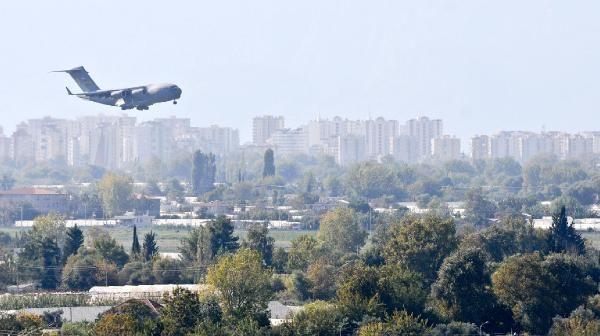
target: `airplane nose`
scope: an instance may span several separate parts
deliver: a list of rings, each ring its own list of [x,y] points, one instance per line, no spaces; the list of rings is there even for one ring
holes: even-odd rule
[[[178,98],[180,98],[182,93],[182,90],[177,86],[174,87],[174,92],[175,92]]]

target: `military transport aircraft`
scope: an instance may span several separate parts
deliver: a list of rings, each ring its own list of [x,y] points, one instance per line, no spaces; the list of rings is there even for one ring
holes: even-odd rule
[[[139,110],[148,110],[150,105],[163,102],[173,101],[173,104],[177,104],[177,100],[181,97],[182,90],[177,85],[171,84],[152,84],[121,89],[101,90],[93,80],[83,66],[68,70],[52,71],[55,72],[66,72],[72,77],[83,92],[79,93],[72,93],[68,87],[66,88],[69,95],[73,95],[85,100],[88,100],[102,104],[120,107],[123,110],[131,109],[135,108]]]

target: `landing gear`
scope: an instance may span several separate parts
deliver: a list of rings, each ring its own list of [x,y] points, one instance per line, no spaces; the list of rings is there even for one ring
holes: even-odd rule
[[[147,106],[137,106],[136,109],[141,111],[143,110],[147,110],[150,108]]]
[[[175,100],[173,100],[173,104],[176,105],[178,102]]]

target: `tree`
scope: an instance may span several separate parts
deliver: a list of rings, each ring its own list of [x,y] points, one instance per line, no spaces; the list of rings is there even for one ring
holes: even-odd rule
[[[185,194],[185,191],[179,180],[178,180],[174,178],[172,179],[171,179],[167,187],[167,197],[169,200],[173,200],[179,203],[183,203]]]
[[[552,326],[548,334],[552,336],[561,336],[580,335],[587,336],[600,335],[600,295],[596,295],[592,297],[583,305],[574,310],[568,317],[564,317],[556,316],[553,320]]]
[[[159,252],[159,248],[156,242],[155,235],[156,234],[151,231],[150,232],[145,234],[144,236],[144,240],[142,248],[144,260],[149,261],[153,260],[153,258],[157,256]]]
[[[77,254],[78,249],[83,245],[84,239],[82,230],[76,225],[66,230],[66,237],[62,255],[63,259],[63,263],[66,262],[67,258],[72,255]]]
[[[434,305],[439,314],[449,320],[469,322],[481,324],[491,317],[496,317],[491,314],[494,302],[493,294],[490,290],[491,284],[491,278],[486,263],[486,254],[479,249],[467,249],[457,251],[445,259],[439,271],[438,278],[432,287],[431,295],[435,303]]]
[[[585,244],[583,239],[576,231],[573,224],[569,225],[564,206],[560,208],[560,212],[553,215],[552,220],[552,224],[548,232],[548,236],[547,241],[550,252],[560,253],[564,252],[576,254],[585,254]]]
[[[485,198],[481,189],[477,188],[476,189],[472,189],[467,192],[465,206],[465,219],[470,223],[477,227],[485,227],[489,224],[489,219],[494,217],[496,210],[496,205],[492,202]]]
[[[311,264],[307,271],[307,277],[311,284],[310,288],[311,298],[316,299],[327,300],[332,298],[335,294],[336,290],[335,278],[337,269],[333,266],[322,262],[316,262]]]
[[[58,246],[54,240],[46,239],[41,242],[42,264],[43,269],[42,274],[40,281],[40,286],[44,289],[56,289],[60,283],[59,272],[60,254],[60,250]]]
[[[107,173],[100,181],[98,185],[98,192],[102,201],[104,211],[107,216],[112,216],[120,214],[128,210],[131,201],[133,188],[133,181],[131,177],[123,176],[112,173]]]
[[[263,164],[263,175],[262,173],[263,178],[269,177],[275,175],[274,151],[270,148],[265,151],[264,155]]]
[[[314,335],[327,336],[336,336],[342,333],[340,332],[344,327],[344,318],[338,307],[334,304],[323,301],[315,301],[304,306],[304,308],[295,314],[290,322],[285,322],[281,328],[283,330],[282,335],[287,335],[310,336]]]
[[[216,159],[213,153],[206,154],[199,150],[194,152],[192,160],[192,191],[194,195],[198,197],[214,188],[214,185],[216,173]]]
[[[510,308],[516,321],[520,323],[527,331],[539,334],[545,334],[551,325],[553,317],[557,315],[565,316],[574,309],[585,301],[588,296],[596,292],[596,283],[590,278],[590,265],[583,257],[560,254],[551,255],[544,259],[538,254],[526,254],[511,257],[504,261],[492,276],[493,291],[500,302]]]
[[[31,231],[23,235],[24,242],[21,250],[19,254],[18,265],[24,269],[25,276],[33,280],[40,281],[42,288],[47,289],[55,289],[59,283],[59,266],[62,260],[61,253],[61,249],[65,244],[65,224],[64,220],[61,216],[50,214],[52,215],[42,216],[37,218]]]
[[[110,263],[114,263],[119,267],[121,267],[127,263],[129,259],[128,255],[125,251],[122,245],[118,245],[115,239],[109,236],[107,237],[101,237],[93,241],[93,247],[95,251],[101,255],[103,259]]]
[[[455,234],[455,226],[452,218],[444,218],[429,214],[422,217],[416,217],[408,216],[390,227],[388,233],[389,237],[387,242],[384,247],[384,258],[387,264],[399,264],[404,266],[409,270],[414,271],[422,275],[425,282],[430,283],[434,281],[437,275],[437,272],[445,257],[449,255],[456,247],[457,241]]]
[[[321,220],[320,227],[317,235],[318,239],[322,241],[333,249],[344,253],[353,252],[357,252],[364,244],[367,234],[360,226],[357,215],[352,209],[346,208],[338,208],[325,214]]]
[[[248,232],[245,239],[242,244],[242,247],[252,249],[257,251],[261,254],[263,261],[264,265],[271,266],[273,257],[274,238],[268,236],[268,229],[266,225],[262,224],[254,224],[249,227]]]
[[[265,268],[262,263],[262,259],[259,253],[255,251],[247,249],[242,249],[233,255],[230,254],[222,256],[216,264],[209,268],[206,278],[207,283],[216,288],[221,294],[224,313],[230,317],[240,320],[246,317],[258,318],[265,315],[268,302],[272,296],[271,281],[271,271]]]
[[[135,321],[133,317],[127,314],[115,314],[103,314],[99,320],[95,323],[94,330],[94,335],[101,336],[111,336],[115,335],[128,336],[132,336],[136,335],[135,325]]]
[[[191,334],[200,322],[207,322],[218,323],[221,318],[221,313],[218,301],[214,298],[207,302],[201,302],[198,294],[183,288],[175,288],[172,293],[165,295],[161,317],[164,328],[162,335],[167,336],[183,336]]]
[[[428,326],[428,321],[420,318],[420,316],[415,316],[403,310],[403,311],[394,312],[385,322],[373,322],[363,325],[358,331],[358,336],[397,335],[422,335],[426,334],[431,330]]]
[[[137,233],[137,229],[136,225],[134,225],[133,230],[132,244],[131,251],[131,257],[135,259],[139,257],[141,252],[141,249]]]
[[[101,256],[93,251],[83,249],[80,253],[71,255],[67,260],[63,270],[62,285],[71,290],[85,291],[96,285],[105,284],[107,279],[107,274],[103,274],[98,267],[102,258]]]
[[[405,192],[399,186],[397,173],[391,166],[372,162],[362,162],[349,167],[344,177],[344,187],[354,196],[358,198],[368,198],[366,199],[377,198],[385,195],[400,196]]]

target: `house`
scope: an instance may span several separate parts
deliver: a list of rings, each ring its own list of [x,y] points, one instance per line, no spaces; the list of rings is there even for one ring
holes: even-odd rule
[[[44,215],[51,213],[54,213],[66,215],[68,212],[69,199],[68,195],[51,189],[35,188],[19,188],[0,192],[0,207],[16,209],[29,205],[38,213]]]

